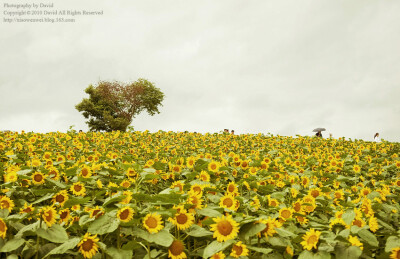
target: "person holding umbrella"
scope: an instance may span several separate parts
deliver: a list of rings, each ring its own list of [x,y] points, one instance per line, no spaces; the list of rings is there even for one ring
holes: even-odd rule
[[[315,134],[317,137],[321,137],[322,139],[322,131],[325,131],[327,129],[323,128],[317,128],[312,131],[317,133]]]

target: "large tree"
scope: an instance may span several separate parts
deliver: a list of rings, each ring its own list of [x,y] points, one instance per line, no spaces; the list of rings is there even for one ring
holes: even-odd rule
[[[126,131],[127,127],[131,124],[134,117],[145,109],[150,116],[160,112],[158,108],[164,98],[164,94],[150,82],[144,79],[138,79],[136,82],[126,84],[118,82],[101,81],[95,86],[91,85],[85,89],[85,93],[89,94],[89,98],[85,98],[78,104],[74,107],[80,112],[82,112],[84,117],[89,120],[87,122],[90,131],[111,131],[115,130]]]

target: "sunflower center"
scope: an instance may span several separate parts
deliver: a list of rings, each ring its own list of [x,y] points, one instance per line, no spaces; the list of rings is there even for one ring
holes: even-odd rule
[[[150,217],[145,221],[147,222],[145,222],[148,227],[151,228],[156,228],[157,226],[157,220],[155,218],[151,217]]]
[[[64,202],[64,198],[65,199],[63,195],[57,195],[55,201],[56,199],[56,202],[60,203]]]
[[[2,221],[0,221],[0,232],[5,232],[6,230],[6,226],[4,222]]]
[[[180,224],[184,224],[186,223],[188,219],[187,215],[186,215],[182,213],[177,216],[176,217],[177,222]]]
[[[52,213],[51,212],[47,212],[46,214],[45,212],[45,218],[47,222],[51,222],[52,218],[53,220]]]
[[[237,255],[241,255],[243,251],[243,248],[240,246],[234,245],[232,249],[236,254]]]
[[[234,188],[235,189],[233,185],[229,185],[228,190],[230,192],[234,192]]]
[[[353,221],[353,225],[355,225],[359,227],[362,227],[362,222],[361,221],[356,219],[356,220]]]
[[[295,211],[298,212],[301,210],[301,204],[299,203],[295,203],[294,208]]]
[[[34,180],[37,182],[41,182],[43,178],[40,174],[36,174],[34,177]]]
[[[77,192],[81,191],[82,187],[81,185],[75,185],[74,188],[75,191]]]
[[[285,219],[290,218],[291,214],[292,213],[288,210],[286,210],[282,211],[282,214],[281,214],[283,218],[287,218]]]
[[[83,176],[87,176],[88,174],[88,170],[85,168],[82,169],[82,174]]]
[[[319,196],[319,191],[317,190],[313,190],[311,193],[311,195],[315,198]]]
[[[182,242],[178,240],[174,240],[170,247],[169,246],[169,251],[170,251],[172,255],[177,256],[181,254],[184,250],[184,246]]]
[[[88,239],[82,243],[82,246],[81,246],[84,251],[90,251],[93,247],[93,241],[90,239]]]
[[[195,191],[197,193],[201,193],[201,187],[197,186],[196,185],[193,189],[193,191]]]
[[[8,201],[4,200],[2,201],[1,202],[1,207],[4,209],[6,209],[10,207],[10,205]]]
[[[226,220],[222,220],[224,221],[220,221],[217,225],[218,232],[222,235],[227,236],[232,233],[233,228],[230,222]]]
[[[69,212],[65,211],[61,213],[60,216],[61,219],[65,219],[68,215],[68,213]]]
[[[228,207],[231,207],[233,204],[233,202],[231,198],[226,198],[225,200],[224,198],[223,204]]]
[[[307,242],[309,245],[314,244],[316,244],[318,241],[318,237],[316,235],[312,235],[308,238]]]
[[[92,213],[93,216],[96,216],[100,211],[101,210],[95,209],[94,209]]]
[[[129,214],[129,210],[127,209],[125,209],[122,213],[121,211],[120,218],[122,220],[124,220],[128,218]]]

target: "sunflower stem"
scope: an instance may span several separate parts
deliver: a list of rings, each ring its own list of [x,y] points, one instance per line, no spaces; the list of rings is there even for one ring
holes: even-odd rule
[[[150,250],[151,252],[150,247],[150,243],[147,243],[147,244],[148,258],[151,259],[151,255]]]
[[[121,245],[120,231],[120,227],[118,227],[117,230],[117,248],[120,249]]]

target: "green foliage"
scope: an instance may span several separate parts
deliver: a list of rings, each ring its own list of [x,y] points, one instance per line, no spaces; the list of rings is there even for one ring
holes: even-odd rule
[[[122,131],[126,131],[132,120],[136,115],[145,110],[151,115],[159,113],[158,107],[162,102],[164,98],[164,94],[150,82],[144,79],[139,79],[131,84],[125,84],[118,82],[113,82],[101,81],[95,86],[91,85],[84,90],[89,96],[89,98],[85,98],[78,104],[74,107],[86,117],[90,131],[112,131],[117,130]]]

